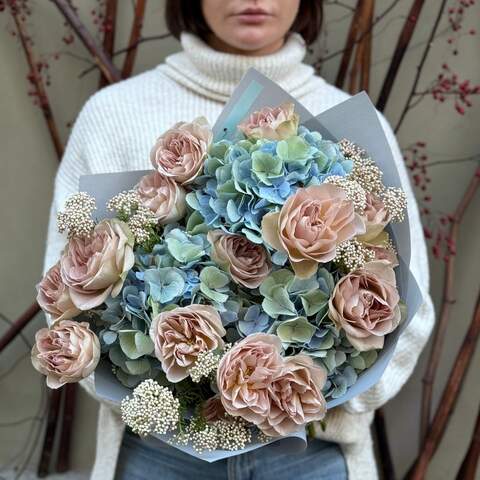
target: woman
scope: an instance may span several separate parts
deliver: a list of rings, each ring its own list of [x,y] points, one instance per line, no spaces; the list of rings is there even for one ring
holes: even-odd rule
[[[166,5],[167,25],[174,36],[180,39],[183,50],[166,58],[165,63],[133,78],[104,89],[92,97],[83,108],[75,124],[56,180],[45,267],[50,267],[58,258],[64,240],[56,233],[55,218],[67,196],[77,191],[79,176],[84,174],[122,171],[149,168],[149,151],[157,136],[179,120],[188,120],[203,115],[213,123],[247,68],[254,67],[279,84],[315,114],[327,109],[348,98],[347,94],[330,85],[314,74],[313,68],[302,63],[307,46],[317,38],[322,18],[321,0],[169,0]],[[400,339],[394,356],[381,380],[373,388],[346,404],[328,412],[326,431],[316,427],[317,440],[311,442],[305,452],[295,455],[280,455],[268,447],[212,464],[197,460],[159,442],[147,445],[124,432],[121,420],[107,405],[101,404],[98,429],[97,456],[92,479],[141,480],[154,477],[166,480],[187,478],[236,479],[347,479],[372,479],[377,478],[370,428],[374,410],[394,396],[409,377],[432,328],[433,312],[429,296],[425,295],[426,301]],[[388,122],[379,114],[400,171],[404,188],[409,198],[409,212],[412,229],[412,270],[423,290],[428,291],[428,271],[426,251],[417,210],[397,143]],[[92,390],[90,378],[84,386]]]

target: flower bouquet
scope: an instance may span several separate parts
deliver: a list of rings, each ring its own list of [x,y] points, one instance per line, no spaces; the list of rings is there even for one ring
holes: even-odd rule
[[[51,389],[86,378],[95,371],[96,394],[120,406],[124,422],[138,435],[154,435],[193,455],[212,461],[278,441],[291,450],[305,443],[305,426],[324,419],[327,410],[368,389],[379,379],[392,354],[398,336],[415,312],[421,297],[408,269],[410,243],[405,201],[393,160],[375,111],[365,94],[360,94],[316,118],[273,83],[252,69],[247,73],[211,131],[205,119],[178,123],[158,138],[151,152],[152,171],[84,176],[80,181],[81,193],[69,197],[58,217],[59,230],[66,233],[67,243],[58,263],[49,270],[38,286],[38,301],[53,323],[37,333],[32,353],[33,366],[46,376]]]

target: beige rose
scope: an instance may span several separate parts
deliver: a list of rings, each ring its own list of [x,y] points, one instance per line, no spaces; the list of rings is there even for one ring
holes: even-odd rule
[[[250,335],[237,343],[225,354],[220,363],[217,372],[217,384],[222,403],[227,413],[233,416],[240,416],[246,420],[257,425],[261,424],[270,413],[271,403],[269,388],[276,377],[281,373],[283,366],[283,360],[280,354],[282,346],[279,337],[269,334],[260,333]]]
[[[150,329],[150,336],[155,346],[155,355],[160,361],[168,380],[175,383],[185,379],[189,374],[189,370],[195,363],[199,354],[218,349],[223,349],[224,345],[222,338],[226,333],[222,325],[221,319],[217,311],[211,306],[195,304],[185,307],[179,307],[169,311],[164,311],[153,319]]]
[[[382,348],[384,344],[384,336],[396,329],[402,319],[399,304],[399,295],[397,290],[394,270],[387,261],[373,261],[366,264],[363,268],[348,274],[342,278],[335,287],[329,302],[329,315],[338,328],[343,328],[348,339],[356,350],[363,351]]]
[[[275,379],[269,389],[271,401],[270,412],[258,427],[268,436],[284,436],[298,430],[309,422],[322,420],[325,416],[327,409],[325,398],[321,392],[327,377],[326,371],[321,367],[316,365],[311,358],[302,354],[285,358],[282,371]]]
[[[152,211],[160,224],[167,224],[176,222],[184,217],[186,210],[185,190],[173,180],[156,172],[143,176],[136,188],[138,194],[142,205]]]
[[[373,251],[375,255],[374,260],[384,260],[388,262],[393,268],[399,265],[398,258],[390,239],[389,235],[386,231],[382,231],[382,232],[370,241],[364,242],[363,241],[364,245]]]
[[[157,139],[156,143],[152,149],[150,155],[152,164],[159,173],[176,181],[185,184],[193,181],[200,172],[203,166],[205,157],[213,137],[212,132],[205,118],[199,117],[191,123],[179,122]]]
[[[287,103],[275,108],[265,107],[258,111],[253,112],[249,117],[237,126],[248,138],[257,139],[263,138],[273,140],[280,140],[285,139],[297,134],[299,119],[299,115],[294,112],[294,103]]]
[[[311,277],[317,270],[319,263],[325,263],[330,261],[335,257],[337,245],[358,235],[365,232],[365,226],[360,216],[355,213],[353,202],[348,199],[344,190],[332,184],[323,184],[299,189],[294,195],[287,199],[280,212],[273,212],[264,216],[262,220],[262,234],[265,241],[275,249],[287,253],[296,276],[303,279]]]
[[[127,274],[134,264],[134,256],[133,252],[134,238],[126,223],[115,219],[101,221],[96,226],[91,236],[85,237],[72,237],[69,241],[65,252],[60,261],[60,269],[62,280],[69,287],[69,291],[73,304],[81,310],[88,310],[100,305],[110,296],[115,297],[120,291]]]
[[[369,242],[378,236],[389,222],[391,217],[383,202],[380,197],[367,191],[366,196],[366,207],[362,216],[365,224],[366,230],[365,234],[357,236],[359,241]]]
[[[229,272],[233,280],[237,283],[251,289],[258,287],[271,271],[271,265],[267,251],[263,246],[255,244],[242,235],[224,233],[221,229],[208,232],[207,238],[212,245],[211,259],[215,262],[222,268]]]
[[[51,329],[43,328],[36,333],[35,344],[32,349],[31,358],[34,368],[47,377],[46,381],[48,387],[55,389],[60,387],[66,383],[72,383],[77,382],[91,374],[97,366],[100,356],[100,344],[96,335],[91,331],[87,322],[80,323],[70,320],[61,320],[52,325]]]
[[[222,403],[219,395],[214,395],[216,396],[211,397],[205,401],[202,407],[202,414],[204,418],[207,422],[212,422],[224,419],[226,413]]]
[[[51,267],[37,286],[37,301],[43,311],[51,315],[53,321],[58,321],[73,318],[82,311],[76,307],[71,300],[69,291],[61,279],[60,270],[60,262]]]

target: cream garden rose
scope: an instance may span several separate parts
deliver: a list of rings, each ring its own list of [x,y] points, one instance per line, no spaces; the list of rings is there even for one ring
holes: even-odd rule
[[[160,224],[167,224],[176,222],[184,217],[186,212],[185,189],[169,177],[162,175],[156,172],[143,176],[136,188],[141,204],[152,211]]]
[[[222,230],[209,231],[207,237],[212,245],[211,257],[217,264],[230,273],[233,280],[237,283],[251,289],[258,287],[271,271],[271,263],[267,251],[263,246],[255,244],[242,235],[224,233]]]
[[[312,358],[304,354],[284,358],[282,371],[274,380],[269,389],[269,394],[271,401],[271,407],[269,413],[258,427],[268,436],[284,436],[300,429],[310,422],[322,420],[326,416],[327,407],[325,399],[321,392],[327,377],[326,370],[315,364]]]
[[[87,322],[80,323],[72,320],[62,320],[53,324],[51,328],[40,329],[35,335],[35,344],[32,349],[31,358],[34,368],[47,377],[46,381],[49,388],[56,389],[67,383],[77,382],[91,374],[97,366],[100,356],[100,344],[96,335],[91,331]]]
[[[227,413],[233,416],[240,416],[246,420],[258,425],[265,421],[270,412],[271,402],[269,388],[273,381],[282,372],[283,360],[280,354],[282,347],[280,339],[275,335],[259,333],[248,336],[236,344],[225,354],[220,363],[217,372],[217,383],[222,403]]]
[[[59,321],[65,319],[72,319],[82,311],[74,305],[71,299],[68,287],[63,282],[60,272],[60,261],[52,267],[51,267],[37,286],[37,301],[42,310],[50,314],[53,321]]]
[[[262,138],[272,140],[280,140],[288,138],[296,134],[298,129],[299,119],[299,115],[294,112],[294,103],[286,103],[275,108],[265,107],[258,111],[254,112],[245,120],[237,126],[248,138],[255,139]]]
[[[362,268],[346,275],[339,280],[329,301],[329,315],[337,327],[344,330],[349,341],[358,351],[364,351],[383,348],[385,335],[396,329],[401,320],[401,312],[399,304],[400,298],[396,286],[395,272],[388,261],[370,261]]]
[[[202,169],[207,152],[213,137],[212,132],[205,117],[199,117],[190,123],[184,122],[178,122],[171,128],[158,138],[150,154],[151,162],[154,168],[161,174],[179,183],[184,184],[192,182]]]
[[[315,364],[310,357],[303,355],[283,358],[281,354],[282,346],[280,339],[276,335],[261,333],[248,336],[236,344],[221,360],[217,373],[217,383],[221,400],[226,412],[233,416],[239,416],[254,424],[267,435],[272,436],[286,435],[299,429],[309,422],[322,419],[326,412],[326,403],[321,391],[326,379],[326,371]]]
[[[365,222],[366,230],[364,234],[358,237],[359,241],[367,242],[371,241],[378,236],[389,222],[391,217],[385,205],[379,196],[368,192],[366,194],[366,207],[362,216]]]
[[[120,291],[129,270],[134,266],[134,255],[133,251],[134,239],[132,234],[126,223],[115,219],[101,221],[94,229],[90,236],[71,238],[60,261],[60,269],[62,280],[69,288],[70,296],[74,305],[81,310],[88,310],[100,305],[110,296],[115,297]]]
[[[178,307],[172,310],[162,312],[153,319],[149,334],[155,346],[155,355],[160,361],[168,380],[175,383],[185,379],[189,374],[189,369],[194,366],[198,356],[201,353],[224,348],[223,337],[226,333],[218,313],[213,307],[207,305],[193,304],[185,307]]]
[[[355,212],[353,202],[348,199],[344,190],[332,184],[323,184],[299,189],[294,195],[288,198],[280,211],[266,214],[262,221],[262,234],[265,241],[275,249],[287,253],[291,264],[296,276],[303,279],[311,277],[317,270],[319,263],[325,263],[330,261],[335,257],[337,245],[358,235],[365,232],[365,226],[360,216]]]

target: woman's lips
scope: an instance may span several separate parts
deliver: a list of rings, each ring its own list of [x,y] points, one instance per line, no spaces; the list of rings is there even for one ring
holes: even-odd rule
[[[247,9],[233,16],[238,19],[241,23],[250,24],[259,24],[265,22],[270,15],[266,12],[262,10],[251,10]]]

